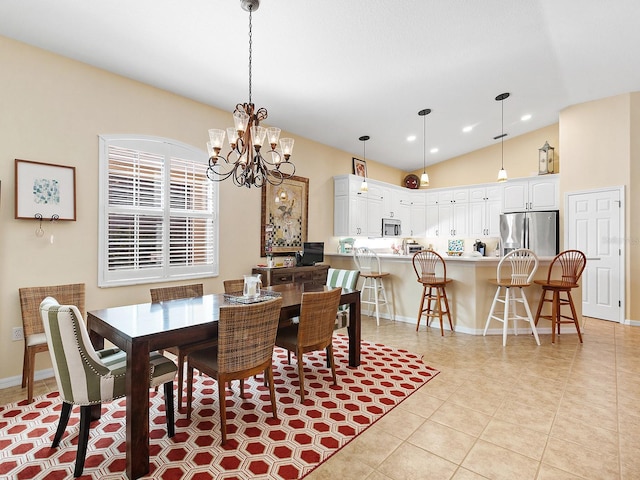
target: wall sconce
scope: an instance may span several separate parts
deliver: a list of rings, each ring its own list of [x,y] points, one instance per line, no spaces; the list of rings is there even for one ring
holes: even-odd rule
[[[548,174],[554,173],[554,147],[551,147],[546,141],[544,146],[539,149],[539,175]]]

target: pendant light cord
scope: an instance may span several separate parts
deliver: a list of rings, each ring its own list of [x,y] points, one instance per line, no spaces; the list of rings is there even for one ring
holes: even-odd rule
[[[504,100],[505,99],[501,100],[501,114],[502,118],[501,123],[501,169],[504,170]]]
[[[423,174],[426,173],[426,115],[423,115]]]

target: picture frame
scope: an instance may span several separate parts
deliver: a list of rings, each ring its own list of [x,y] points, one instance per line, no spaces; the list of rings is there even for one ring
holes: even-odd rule
[[[353,164],[353,173],[357,176],[366,178],[367,176],[367,170],[366,161],[354,157],[352,158]]]
[[[269,255],[277,256],[282,255],[291,255],[303,249],[303,243],[307,241],[308,225],[308,212],[309,178],[293,176],[285,180],[279,185],[272,185],[268,183],[262,187],[261,218],[261,232],[260,255],[262,257]]]
[[[76,221],[76,172],[75,167],[25,160],[15,159],[15,219],[35,219],[37,214],[43,219],[50,219]]]

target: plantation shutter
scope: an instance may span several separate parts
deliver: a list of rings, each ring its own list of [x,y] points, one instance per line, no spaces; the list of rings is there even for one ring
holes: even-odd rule
[[[101,286],[120,285],[183,278],[195,278],[217,274],[217,235],[216,212],[217,188],[206,176],[207,163],[204,151],[197,159],[193,158],[194,148],[161,140],[127,139],[111,140],[107,137],[101,137],[101,235],[100,282]]]

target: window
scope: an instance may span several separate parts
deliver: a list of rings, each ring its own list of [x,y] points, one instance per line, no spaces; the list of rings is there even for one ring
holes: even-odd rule
[[[205,151],[168,139],[150,137],[106,135],[100,137],[99,282],[100,287],[117,286],[177,279],[187,279],[214,276],[218,274],[218,186],[206,177],[207,157]]]

